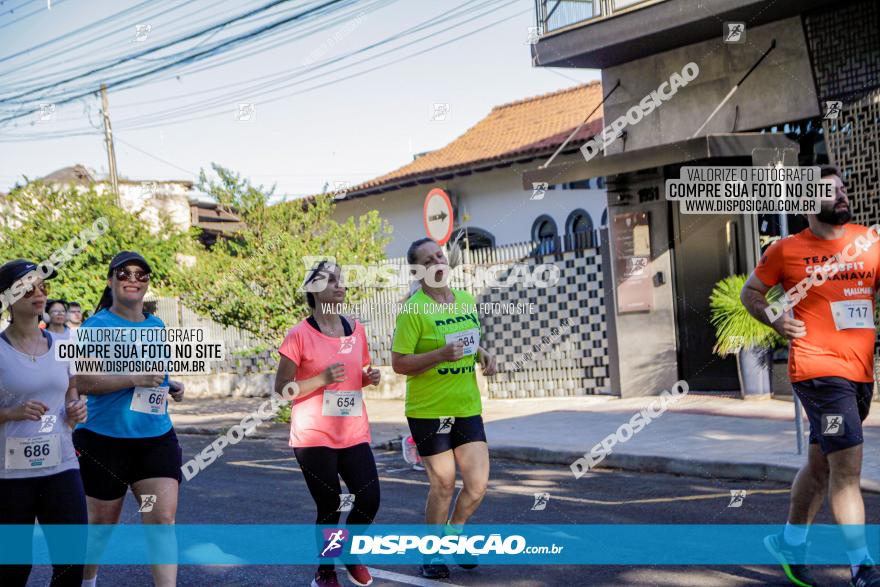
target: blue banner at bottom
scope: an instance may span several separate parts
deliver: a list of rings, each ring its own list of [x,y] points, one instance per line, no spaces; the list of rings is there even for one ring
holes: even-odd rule
[[[444,534],[443,528],[421,525],[321,526],[305,525],[152,525],[38,526],[0,525],[0,564],[163,564],[202,565],[286,565],[358,562],[366,564],[417,564],[439,555],[455,562],[477,561],[481,564],[557,565],[770,565],[779,562],[765,545],[767,537],[781,533],[780,525],[466,525],[461,534]],[[790,564],[849,564],[845,550],[845,536],[856,543],[864,535],[872,558],[877,562],[880,526],[814,525],[808,531],[809,548]]]

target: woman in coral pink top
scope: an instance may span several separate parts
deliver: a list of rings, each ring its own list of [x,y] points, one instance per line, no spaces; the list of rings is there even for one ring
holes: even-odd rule
[[[380,495],[377,470],[371,449],[369,424],[362,394],[362,386],[379,384],[380,370],[372,368],[363,325],[337,313],[337,306],[344,302],[345,288],[341,285],[339,267],[322,261],[309,274],[305,282],[306,295],[312,314],[288,333],[279,350],[281,356],[275,384],[276,392],[280,394],[294,381],[297,392],[291,410],[291,430],[289,440],[317,508],[317,525],[339,525],[340,509],[350,510],[346,525],[371,525],[379,507]],[[312,583],[312,587],[335,587],[339,585],[333,564],[321,564]],[[365,565],[346,564],[347,573],[353,583],[364,586],[373,582]],[[339,477],[345,482],[347,493],[342,493]]]

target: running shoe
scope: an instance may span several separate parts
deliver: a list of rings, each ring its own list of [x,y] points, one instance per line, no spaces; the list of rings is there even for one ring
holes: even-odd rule
[[[444,579],[449,577],[450,573],[442,557],[438,557],[429,560],[429,561],[421,566],[420,570],[420,574],[427,579]]]
[[[770,535],[764,538],[764,544],[768,551],[777,559],[791,583],[800,587],[819,587],[817,582],[806,565],[790,563],[789,561],[801,561],[805,560],[807,545],[793,546],[785,542],[783,534]]]
[[[477,557],[474,555],[453,555],[454,560],[458,566],[464,569],[469,570],[475,569],[478,565],[477,561]]]
[[[859,567],[859,569],[855,576],[851,578],[850,587],[876,587],[880,586],[880,573],[871,561],[865,560]]]
[[[425,467],[420,464],[416,463],[417,464],[413,464],[412,467],[413,470],[422,472],[426,470]]]
[[[401,444],[402,448],[403,458],[406,463],[412,465],[416,465],[420,462],[416,443],[411,435],[403,439]]]
[[[355,584],[362,587],[365,587],[373,583],[373,579],[367,567],[361,564],[348,564],[346,568],[349,579]]]
[[[316,573],[314,578],[311,583],[311,587],[342,587],[341,583],[338,580],[335,569],[319,569]]]

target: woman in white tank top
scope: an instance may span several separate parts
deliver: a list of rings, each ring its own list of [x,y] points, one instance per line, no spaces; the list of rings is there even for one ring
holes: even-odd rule
[[[40,331],[38,324],[46,304],[47,287],[44,279],[53,276],[33,263],[16,259],[0,267],[0,295],[10,311],[10,324],[0,335],[0,455],[0,525],[33,526],[37,520],[44,528],[52,559],[68,555],[83,556],[85,548],[86,503],[71,435],[73,425],[86,419],[85,401],[80,400],[68,364],[55,359],[53,345],[58,342],[51,333]],[[29,563],[33,529],[15,543],[26,545],[24,555],[12,565],[0,565],[0,585],[25,587],[31,568]],[[82,565],[53,564],[52,586],[80,586],[82,579]],[[45,525],[74,524],[83,526],[82,541],[70,540],[70,534],[55,536]]]

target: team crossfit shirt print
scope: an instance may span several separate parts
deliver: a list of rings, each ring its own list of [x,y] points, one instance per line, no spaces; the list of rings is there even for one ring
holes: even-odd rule
[[[481,400],[475,372],[477,357],[475,353],[461,357],[458,361],[441,363],[418,375],[407,377],[407,387],[405,412],[407,417],[418,418],[467,417],[480,415],[482,411]],[[397,317],[392,351],[403,354],[420,354],[439,349],[446,345],[448,337],[474,330],[481,336],[481,328],[474,297],[465,291],[452,289],[458,312],[432,312],[439,304],[419,289],[404,305]]]
[[[300,381],[316,376],[336,362],[344,364],[346,380],[321,387],[306,396],[294,400],[291,410],[291,425],[288,445],[297,448],[321,446],[340,449],[371,441],[368,417],[361,393],[360,398],[362,404],[360,415],[347,415],[343,408],[335,414],[325,406],[325,401],[336,402],[352,391],[362,392],[362,369],[371,363],[364,327],[355,320],[352,336],[334,337],[328,336],[316,330],[304,320],[292,329],[285,338],[279,350],[280,354],[297,364],[296,380]]]
[[[837,376],[856,382],[873,382],[873,358],[875,327],[865,327],[864,319],[873,324],[875,294],[877,290],[880,261],[880,242],[875,242],[867,250],[853,249],[859,255],[848,264],[838,263],[838,273],[828,276],[824,283],[813,285],[793,310],[795,319],[804,321],[807,336],[791,341],[789,357],[789,375],[792,383],[819,377]],[[847,223],[843,238],[831,240],[818,239],[808,228],[792,236],[776,241],[765,252],[755,270],[755,274],[767,287],[779,283],[787,291],[816,271],[835,262],[834,257],[858,237],[867,235],[867,227]]]

